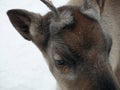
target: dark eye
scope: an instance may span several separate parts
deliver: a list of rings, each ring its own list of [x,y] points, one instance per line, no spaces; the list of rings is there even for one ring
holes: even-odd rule
[[[55,55],[53,57],[56,65],[63,66],[65,65],[65,62],[61,56],[57,54],[53,54]]]
[[[65,65],[65,61],[63,60],[55,60],[55,64],[57,65],[64,66]]]

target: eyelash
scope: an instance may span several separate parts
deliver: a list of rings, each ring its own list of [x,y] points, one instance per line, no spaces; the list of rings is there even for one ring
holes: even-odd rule
[[[55,60],[55,64],[60,66],[64,66],[65,65],[65,61],[63,60]]]

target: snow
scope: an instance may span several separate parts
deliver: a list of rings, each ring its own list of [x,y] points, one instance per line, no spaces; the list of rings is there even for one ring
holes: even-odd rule
[[[15,0],[0,0],[0,90],[55,90],[56,88],[56,82],[54,78],[51,74],[45,61],[41,53],[37,48],[35,45],[30,42],[23,39],[14,28],[11,24],[6,14],[7,10],[19,8],[17,9],[24,9],[38,13],[39,13],[42,15],[43,15],[49,11],[49,10],[43,3],[38,0]],[[58,7],[63,5],[69,0],[53,0],[54,5]]]

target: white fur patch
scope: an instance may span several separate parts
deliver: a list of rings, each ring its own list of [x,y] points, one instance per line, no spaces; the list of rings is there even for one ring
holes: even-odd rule
[[[58,61],[63,59],[59,56],[61,55],[56,54],[53,56],[54,60],[58,60]]]
[[[51,31],[55,33],[58,32],[58,30],[59,30],[64,27],[64,26],[72,23],[73,21],[73,16],[72,16],[70,11],[63,11],[60,15],[60,19],[58,21],[53,19],[51,19],[50,30],[53,30]]]
[[[99,21],[100,19],[100,13],[96,10],[94,8],[90,8],[86,10],[83,9],[85,8],[81,7],[81,11],[83,14],[88,16],[89,17]]]
[[[39,25],[35,23],[32,23],[30,27],[30,33],[33,37],[37,35],[38,33],[34,30],[37,30],[35,28]]]
[[[80,9],[82,13],[88,16],[89,17],[99,21],[101,17],[100,13],[100,9],[96,1],[94,0],[84,0],[83,3],[83,4]]]

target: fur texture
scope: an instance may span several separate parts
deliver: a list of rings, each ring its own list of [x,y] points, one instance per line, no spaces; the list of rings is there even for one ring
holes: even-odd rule
[[[55,13],[50,12],[43,16],[30,12],[23,10],[19,10],[17,9],[8,11],[8,15],[13,25],[22,36],[26,39],[31,41],[39,48],[46,59],[47,62],[50,70],[53,75],[57,81],[58,86],[60,90],[120,90],[119,85],[117,81],[118,78],[119,81],[120,72],[118,72],[120,69],[120,65],[117,65],[120,63],[119,58],[120,50],[119,43],[120,38],[119,32],[120,34],[119,27],[120,23],[119,18],[119,12],[120,14],[119,6],[120,1],[117,0],[113,2],[110,0],[106,1],[106,5],[104,8],[104,4],[105,0],[83,0],[83,2],[80,1],[82,0],[72,0],[68,2],[69,6],[63,6],[57,9],[56,9],[59,13],[57,14],[60,14],[60,18],[55,19],[54,14]],[[105,11],[102,13],[103,9]],[[117,79],[116,78],[117,75]]]

